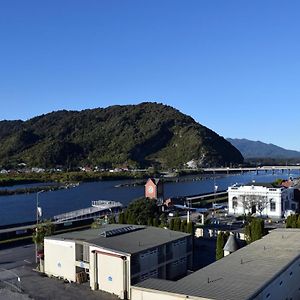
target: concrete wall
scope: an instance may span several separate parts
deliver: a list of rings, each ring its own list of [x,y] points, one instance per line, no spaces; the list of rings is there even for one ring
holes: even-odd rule
[[[185,237],[184,239],[182,239],[172,242],[172,247],[173,259],[175,259],[181,257],[185,254],[186,254],[187,241]]]
[[[147,251],[142,252],[139,254],[139,258],[140,268],[142,272],[145,271],[153,269],[154,267],[158,265],[158,248],[154,248]]]
[[[59,277],[75,282],[76,280],[75,254],[75,242],[69,241],[52,240],[46,238],[44,242],[45,266],[45,272],[47,275],[51,275]]]
[[[121,298],[125,297],[124,296],[125,284],[124,266],[124,262],[121,258],[117,257],[110,256],[103,254],[97,254],[97,267],[98,277],[99,289],[116,295]]]
[[[202,237],[205,238],[217,238],[217,235],[221,232],[225,233],[229,231],[230,233],[230,230],[222,230],[218,228],[214,228],[204,227],[202,228],[197,228],[195,232],[195,237],[198,238]],[[244,232],[242,232],[232,231],[233,235],[234,233],[237,239],[244,240],[246,239]]]
[[[116,295],[122,299],[126,296],[126,291],[129,292],[130,290],[130,259],[128,255],[124,260],[121,258],[122,254],[107,250],[96,247],[90,247],[90,285],[93,290],[99,289]]]
[[[252,299],[257,300],[268,300],[294,299],[292,300],[300,299],[300,280],[299,282],[300,274],[300,259],[298,259],[288,268],[283,272],[274,280],[258,295]]]

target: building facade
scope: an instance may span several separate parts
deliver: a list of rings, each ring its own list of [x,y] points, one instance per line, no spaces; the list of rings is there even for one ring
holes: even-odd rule
[[[145,197],[151,199],[158,199],[163,200],[164,196],[164,189],[162,180],[154,178],[149,178],[146,183],[145,186]]]
[[[252,243],[209,265],[177,281],[169,281],[158,279],[149,279],[139,283],[131,288],[132,300],[176,300],[183,299],[222,300],[226,299],[237,300],[281,300],[286,299],[293,300],[300,299],[300,229],[275,229],[261,239]]]
[[[74,282],[78,281],[78,275],[83,274],[88,278],[91,289],[95,290],[99,289],[116,295],[122,299],[130,299],[130,293],[131,285],[138,283],[149,278],[160,278],[170,280],[180,278],[186,274],[192,263],[192,239],[191,235],[160,228],[131,225],[114,225],[110,224],[100,229],[92,229],[84,231],[64,234],[45,238],[44,248],[45,258],[44,267],[46,275],[58,277]]]
[[[228,212],[232,215],[253,214],[273,218],[282,218],[287,211],[296,211],[298,208],[298,203],[294,199],[294,189],[291,187],[288,188],[284,187],[275,187],[270,184],[254,184],[242,185],[234,185],[228,188]]]

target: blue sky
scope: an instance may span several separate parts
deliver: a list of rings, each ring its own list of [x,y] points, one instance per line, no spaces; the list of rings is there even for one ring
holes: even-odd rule
[[[107,106],[117,104],[131,104],[147,101],[161,102],[175,107],[225,137],[245,138],[273,143],[291,149],[300,150],[300,140],[297,134],[300,127],[300,2],[296,0],[251,0],[246,1],[182,0],[50,0],[0,0],[0,119],[27,119],[40,114],[61,109],[81,109]]]

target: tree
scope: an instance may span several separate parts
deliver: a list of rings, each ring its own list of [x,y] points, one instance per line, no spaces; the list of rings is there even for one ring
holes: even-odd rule
[[[174,226],[173,230],[176,231],[180,231],[181,225],[181,219],[178,217],[177,216],[174,220]]]
[[[55,230],[55,225],[49,220],[48,220],[43,223],[39,224],[38,225],[34,233],[33,234],[32,238],[34,243],[38,246],[42,248],[43,248],[44,244],[44,238],[53,234]]]
[[[191,222],[187,223],[187,225],[186,232],[192,234],[193,236],[194,230],[194,223],[192,222]]]
[[[152,222],[154,227],[158,227],[159,226],[159,222],[158,218],[155,217],[155,219],[154,217]]]
[[[169,228],[170,230],[174,230],[174,223],[175,219],[173,217],[171,220],[170,218],[169,224]]]
[[[298,214],[293,214],[289,216],[288,215],[286,222],[286,228],[300,228],[300,215]]]
[[[108,219],[108,224],[116,224],[116,222],[115,215],[110,215]]]
[[[160,223],[163,227],[167,226],[167,218],[165,214],[163,212],[160,216],[159,221],[160,219]]]
[[[149,217],[147,222],[147,226],[153,226],[153,219],[150,217]]]
[[[99,218],[98,218],[95,220],[94,221],[91,225],[92,230],[93,229],[97,229],[101,227],[103,222],[103,219]]]
[[[264,209],[268,207],[270,201],[269,200],[267,196],[253,195],[248,195],[246,196],[244,195],[240,197],[240,200],[244,209],[245,213],[251,213],[253,212],[253,208],[259,212],[260,216],[261,216]]]
[[[119,214],[118,221],[119,224],[126,224],[125,213],[124,212],[120,212]]]
[[[183,220],[181,223],[180,230],[182,232],[187,232],[187,220]]]
[[[253,218],[250,222],[250,223],[245,226],[245,234],[247,243],[249,244],[257,240],[261,239],[264,234],[264,222],[262,219],[258,218]]]
[[[223,249],[226,243],[229,236],[229,233],[219,232],[217,236],[216,251],[216,260],[218,260],[224,257],[224,253]]]
[[[159,210],[156,201],[145,198],[140,198],[130,203],[126,209],[125,218],[126,219],[128,224],[148,225],[148,220],[149,218],[154,219],[152,218],[157,218]]]

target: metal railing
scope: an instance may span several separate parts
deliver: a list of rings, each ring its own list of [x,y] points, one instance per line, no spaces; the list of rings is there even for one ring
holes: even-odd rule
[[[91,217],[99,215],[104,211],[122,207],[122,205],[120,202],[110,201],[99,200],[97,201],[92,201],[92,207],[80,209],[78,210],[72,211],[57,215],[53,217],[56,222],[60,222],[73,220],[80,219],[84,218],[85,216],[89,216]]]

